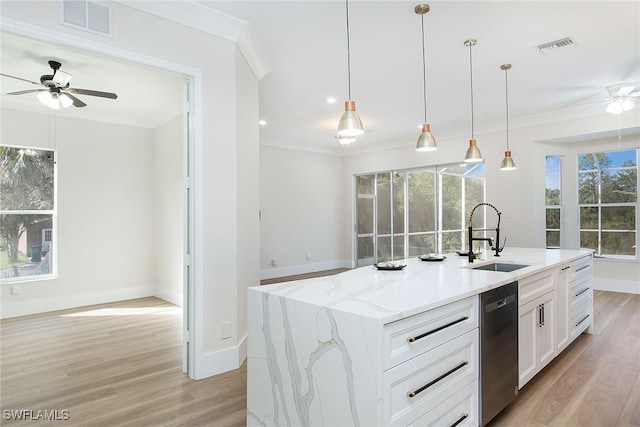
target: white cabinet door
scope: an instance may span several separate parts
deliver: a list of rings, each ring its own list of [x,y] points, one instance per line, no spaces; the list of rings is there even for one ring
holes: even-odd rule
[[[555,322],[556,330],[556,353],[560,353],[569,344],[570,328],[570,311],[569,307],[570,301],[569,297],[570,287],[569,282],[571,265],[566,265],[561,267],[556,271],[555,276],[556,302],[555,300],[556,314]]]
[[[549,292],[524,305],[519,308],[519,344],[518,348],[519,372],[519,388],[521,388],[547,364],[555,357],[555,292]]]

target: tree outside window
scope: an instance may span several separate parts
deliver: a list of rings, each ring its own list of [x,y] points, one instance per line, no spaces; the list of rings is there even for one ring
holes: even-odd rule
[[[52,274],[53,270],[55,225],[55,169],[54,152],[50,150],[0,146],[0,282],[8,282]]]
[[[612,151],[582,154],[578,155],[578,189],[580,236],[580,246],[594,250],[597,255],[625,258],[630,257],[637,257],[638,165],[638,149]]]
[[[562,211],[561,184],[561,168],[562,162],[560,156],[546,156],[545,175],[546,180],[545,193],[546,234],[546,248],[560,248],[561,244],[561,215]]]

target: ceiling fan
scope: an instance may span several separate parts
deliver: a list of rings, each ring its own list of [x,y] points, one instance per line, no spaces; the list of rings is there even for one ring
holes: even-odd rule
[[[62,63],[52,60],[48,62],[54,74],[48,74],[40,76],[40,82],[36,82],[26,79],[2,73],[0,75],[38,85],[44,86],[44,88],[25,90],[7,93],[7,95],[20,95],[30,93],[41,92],[37,95],[39,101],[53,109],[66,108],[72,105],[76,107],[84,107],[88,105],[73,95],[75,94],[86,95],[112,99],[116,99],[117,95],[114,93],[83,89],[69,87],[69,83],[73,75],[60,70]]]
[[[623,83],[612,85],[607,87],[607,90],[611,98],[606,110],[611,113],[618,114],[629,110],[634,107],[634,103],[637,103],[640,99],[640,84],[636,82],[637,83]]]

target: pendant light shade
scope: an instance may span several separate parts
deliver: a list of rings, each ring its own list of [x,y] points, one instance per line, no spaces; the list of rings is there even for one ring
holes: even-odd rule
[[[477,44],[477,40],[473,39],[469,39],[464,42],[465,46],[469,47],[470,82],[471,104],[471,131],[472,135],[469,143],[469,147],[466,152],[464,162],[469,163],[473,163],[482,162],[483,160],[480,150],[477,146],[477,142],[474,137],[474,109],[473,86],[473,78],[472,55],[472,47]]]
[[[354,137],[364,133],[362,122],[356,111],[355,101],[351,100],[351,88],[350,65],[350,44],[349,21],[349,5],[348,0],[345,0],[346,6],[346,19],[347,41],[348,88],[348,99],[345,103],[345,111],[340,120],[338,125],[338,129],[337,133],[339,137]]]
[[[422,126],[422,131],[418,139],[416,146],[416,151],[433,151],[437,149],[435,138],[431,132],[430,128],[430,124],[427,123],[427,98],[426,75],[426,54],[425,47],[424,24],[424,15],[429,12],[430,8],[428,4],[420,4],[414,8],[415,13],[421,15],[422,43],[423,87],[424,115],[424,122]]]
[[[500,169],[504,171],[515,170],[516,166],[511,154],[509,147],[509,114],[508,91],[508,70],[512,68],[511,64],[504,64],[500,67],[505,73],[505,94],[506,116],[506,148],[505,155],[501,163]]]

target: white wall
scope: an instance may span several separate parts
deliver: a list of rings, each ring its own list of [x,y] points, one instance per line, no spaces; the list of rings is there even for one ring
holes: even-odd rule
[[[344,224],[350,220],[345,216],[344,195],[348,190],[342,186],[343,179],[342,157],[298,151],[261,145],[260,150],[260,206],[262,214],[260,238],[260,258],[261,278],[270,278],[343,267],[350,265],[350,254],[344,252]],[[277,266],[271,265],[272,258],[276,258]]]
[[[154,288],[153,227],[149,218],[153,218],[152,135],[150,130],[52,116],[6,109],[2,109],[1,141],[5,144],[57,149],[58,257],[58,276],[55,280],[36,281],[20,283],[22,295],[9,295],[10,285],[0,286],[2,318],[72,307],[153,295]],[[48,136],[51,128],[51,142]]]
[[[152,157],[153,201],[153,212],[151,217],[146,219],[153,224],[153,235],[152,244],[149,249],[153,260],[154,295],[172,303],[182,306],[183,302],[183,269],[184,235],[184,183],[183,160],[184,141],[183,134],[183,117],[179,116],[153,131],[153,145],[150,153]]]

